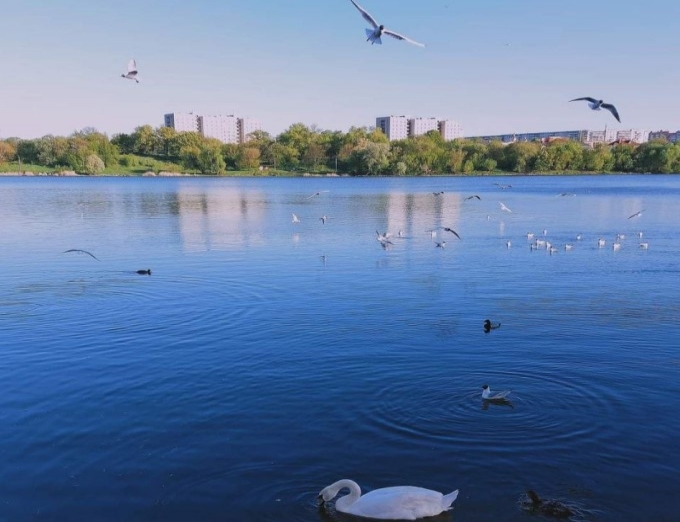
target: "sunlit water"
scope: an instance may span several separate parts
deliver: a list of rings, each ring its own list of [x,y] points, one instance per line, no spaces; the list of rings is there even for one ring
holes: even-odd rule
[[[406,484],[462,493],[445,519],[463,522],[536,520],[517,505],[527,487],[546,497],[563,499],[582,510],[581,521],[678,521],[680,346],[680,178],[673,176],[351,179],[111,179],[0,178],[0,521],[326,521],[338,516],[317,510],[316,494],[338,478],[353,478],[364,490]],[[511,390],[512,406],[481,403],[481,385]],[[527,232],[553,243],[557,251],[531,250]],[[386,250],[376,239],[376,231],[394,234]],[[502,326],[486,335],[481,324],[488,317]],[[456,229],[462,240],[441,229],[433,239],[429,230],[442,226]],[[618,251],[611,248],[617,234],[626,234]],[[501,212],[499,200],[513,212]],[[150,268],[151,277],[135,273]]]

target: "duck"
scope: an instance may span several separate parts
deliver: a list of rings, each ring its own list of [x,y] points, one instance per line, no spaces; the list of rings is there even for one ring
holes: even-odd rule
[[[488,384],[484,384],[482,387],[482,400],[497,401],[507,400],[507,396],[512,392],[509,391],[503,391],[497,392],[492,394],[492,393]]]
[[[534,490],[527,490],[527,496],[531,502],[530,509],[533,511],[538,512],[546,516],[556,518],[568,518],[574,515],[574,510],[563,503],[556,500],[545,500],[540,498]]]
[[[487,318],[484,322],[484,331],[487,333],[494,329],[500,328],[501,324],[502,323],[493,323],[488,319]]]
[[[151,275],[151,269],[140,269],[135,272],[140,275]]]
[[[338,498],[335,504],[335,509],[339,512],[356,516],[382,520],[415,520],[435,516],[452,509],[452,505],[459,493],[457,489],[446,495],[436,491],[414,486],[397,486],[377,489],[362,495],[359,485],[351,479],[342,479],[322,489],[318,497],[321,504],[333,500],[342,489],[349,489],[349,494]]]

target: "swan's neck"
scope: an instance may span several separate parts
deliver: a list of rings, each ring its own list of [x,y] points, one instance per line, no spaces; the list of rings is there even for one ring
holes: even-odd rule
[[[344,488],[349,488],[349,494],[339,498],[336,502],[336,509],[342,512],[357,501],[361,495],[361,491],[359,485],[354,481],[347,479],[343,479],[338,481],[332,486],[334,495]]]

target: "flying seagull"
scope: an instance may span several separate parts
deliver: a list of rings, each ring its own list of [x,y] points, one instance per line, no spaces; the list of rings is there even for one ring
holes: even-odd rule
[[[366,29],[367,40],[374,44],[382,45],[381,36],[385,34],[399,40],[405,41],[425,48],[425,45],[410,39],[400,34],[384,28],[384,25],[379,25],[373,17],[365,10],[357,4],[354,0],[350,0],[355,7],[359,10],[363,17],[372,27],[372,29]]]
[[[136,62],[133,58],[128,63],[127,69],[127,73],[121,75],[121,77],[132,80],[134,80],[139,83],[137,76],[138,72]]]
[[[480,196],[476,195],[472,195],[465,198],[465,201],[470,200],[475,198],[479,200],[481,200]]]
[[[463,240],[462,239],[456,231],[448,227],[440,227],[445,231],[447,231],[453,233],[459,240]]]
[[[571,102],[576,101],[588,101],[588,104],[591,109],[598,111],[602,109],[605,109],[610,111],[616,119],[617,121],[621,122],[618,112],[614,105],[605,103],[601,100],[597,100],[593,98],[589,97],[583,97],[575,99],[569,101]]]
[[[323,191],[318,191],[304,199],[311,199],[316,196],[318,196],[323,192],[329,192],[329,190],[321,190]]]
[[[643,210],[642,210],[635,213],[628,217],[628,219],[636,218],[637,217],[641,216],[641,214],[645,211]]]
[[[504,211],[511,213],[512,213],[511,209],[510,209],[503,203],[499,201],[500,207],[501,210]]]
[[[85,250],[77,249],[70,249],[65,251],[62,253],[77,252],[78,252],[86,254],[95,259],[99,261],[99,259],[91,253]]]

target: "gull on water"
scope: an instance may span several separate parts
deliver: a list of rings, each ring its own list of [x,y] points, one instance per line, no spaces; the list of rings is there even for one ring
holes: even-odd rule
[[[363,17],[372,27],[372,29],[366,29],[367,40],[374,44],[382,45],[381,36],[384,34],[401,41],[405,41],[418,46],[425,47],[425,45],[415,41],[405,36],[385,28],[384,25],[378,24],[376,20],[364,9],[353,0],[350,0],[355,7],[359,10]]]
[[[74,252],[83,253],[99,261],[99,259],[91,253],[85,250],[79,249],[69,249],[63,252],[64,253]]]
[[[612,244],[612,249],[615,251],[620,250],[621,246],[621,243],[616,242]]]
[[[605,246],[606,245],[606,241],[603,239],[598,239],[598,247],[601,248]]]
[[[584,100],[589,102],[588,104],[591,109],[598,111],[602,109],[609,110],[613,115],[619,122],[621,121],[617,110],[614,105],[602,102],[604,100],[597,100],[593,98],[589,97],[583,97],[570,100],[570,102]]]
[[[299,217],[294,213],[292,213],[292,223],[299,223],[301,222]]]
[[[320,217],[319,220],[322,221],[323,224],[325,224],[327,219],[328,219],[328,216],[324,215]]]
[[[484,384],[482,388],[483,389],[482,394],[482,399],[491,401],[498,400],[506,400],[508,395],[512,392],[508,391],[503,391],[492,393],[490,388],[488,384]]]
[[[509,213],[512,213],[512,210],[508,208],[505,204],[499,201],[501,211],[505,211]]]
[[[509,248],[507,249],[511,248],[512,244],[510,240],[509,239],[506,243],[506,248]]]
[[[488,319],[486,319],[483,326],[486,333],[489,333],[490,331],[501,327],[501,323],[493,323]]]
[[[121,77],[132,80],[136,81],[136,83],[140,83],[137,77],[138,72],[136,62],[133,58],[128,63],[127,69],[127,73],[121,75]]]
[[[641,242],[639,245],[640,248],[643,249],[648,249],[649,247],[649,243],[647,242]]]

